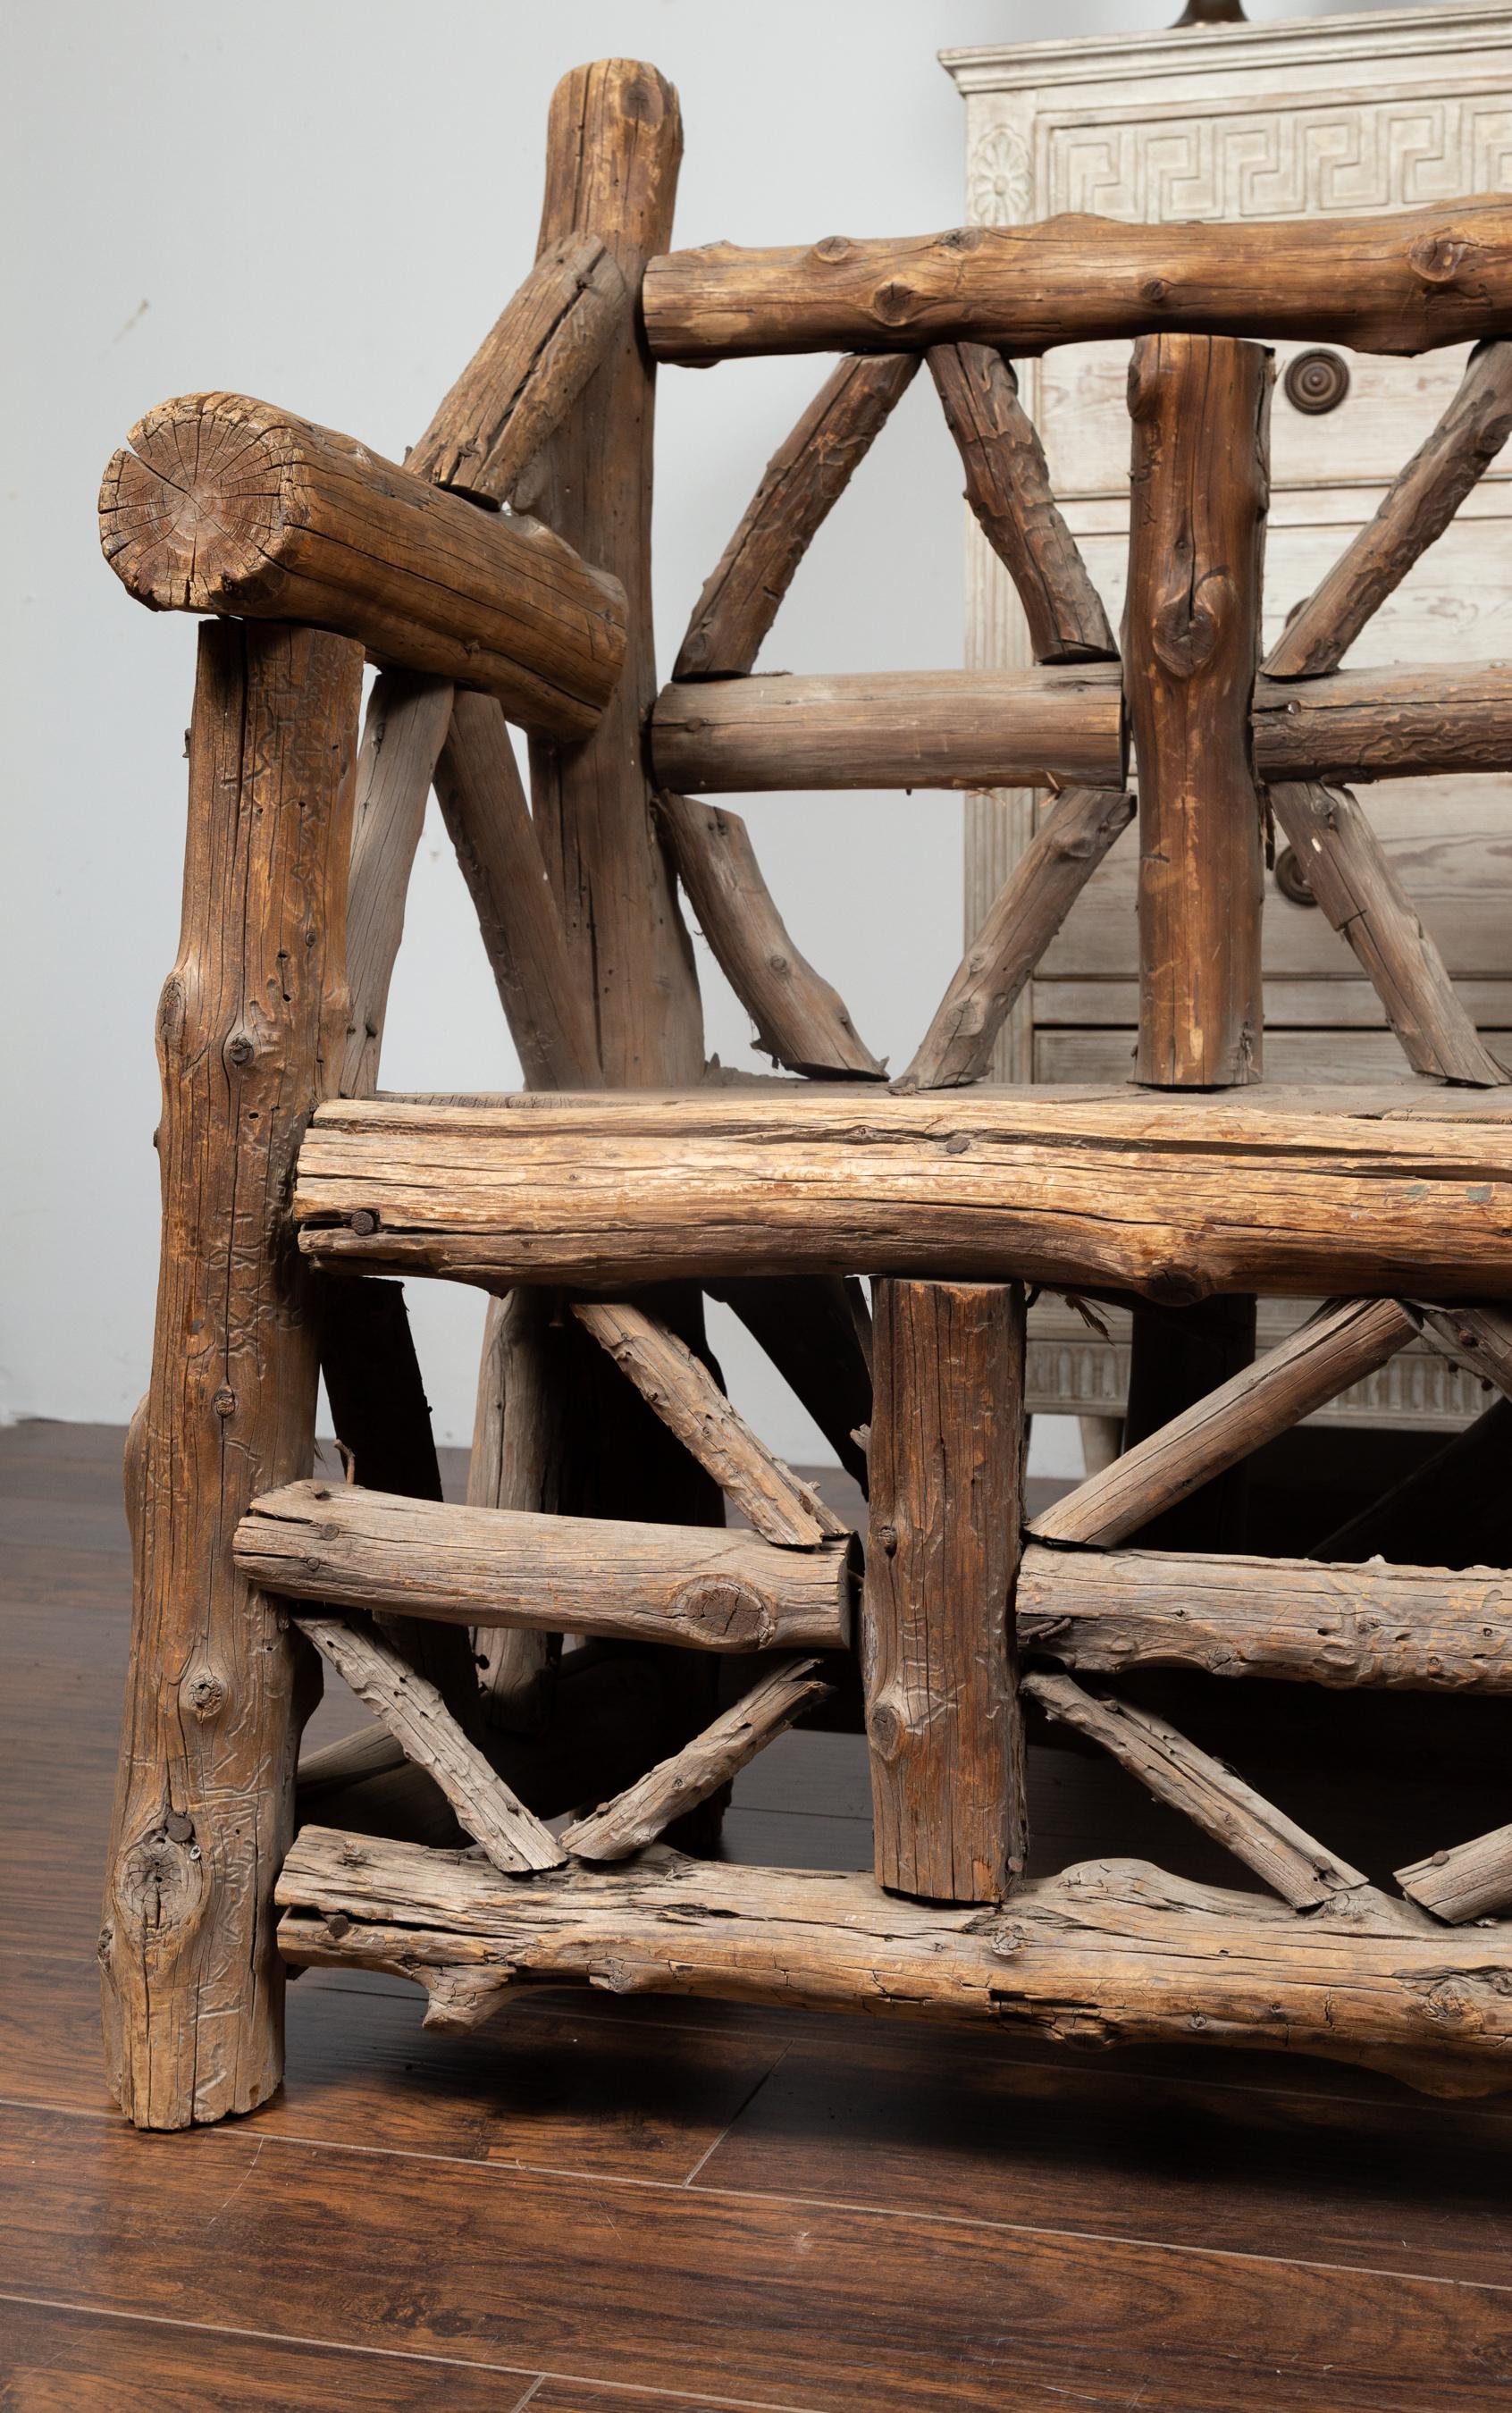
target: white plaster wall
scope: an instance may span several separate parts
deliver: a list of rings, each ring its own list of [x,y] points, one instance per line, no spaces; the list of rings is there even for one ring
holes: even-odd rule
[[[94,511],[100,467],[139,414],[170,393],[219,386],[277,400],[399,456],[532,260],[549,93],[571,64],[615,52],[654,60],[681,88],[687,135],[677,239],[778,243],[935,229],[961,216],[961,103],[934,57],[942,45],[1128,30],[1170,21],[1171,0],[264,0],[253,10],[213,0],[56,0],[12,14],[6,39],[12,119],[5,151],[3,600],[6,872],[0,904],[6,1035],[0,1149],[0,1415],[124,1420],[146,1382],[156,1252],[155,998],[175,950],[194,623],[133,607],[98,556]],[[872,1046],[906,1060],[960,949],[961,811],[956,798],[862,795],[753,798],[748,807],[766,870],[798,941],[838,984]],[[821,535],[769,639],[763,666],[807,670],[950,666],[961,660],[960,475],[926,379],[917,382]],[[816,361],[778,360],[662,376],[659,409],[658,622],[663,662],[763,465],[823,373]],[[442,830],[432,822],[417,864],[392,1004],[382,1078],[403,1088],[511,1087],[519,1073]],[[467,1439],[482,1306],[468,1292],[415,1283],[410,1298],[440,1439]],[[829,1455],[796,1403],[720,1310],[716,1336],[738,1398],[773,1443],[801,1459]],[[710,1048],[751,1064],[747,1019],[703,953]],[[1069,1431],[1039,1435],[1040,1463],[1077,1465]],[[1256,5],[1253,17],[1323,12]]]

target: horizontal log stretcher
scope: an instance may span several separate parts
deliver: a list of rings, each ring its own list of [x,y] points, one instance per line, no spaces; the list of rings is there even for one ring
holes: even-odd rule
[[[896,1271],[1020,1279],[1082,1290],[1114,1288],[1182,1303],[1223,1290],[1299,1296],[1328,1289],[1474,1298],[1512,1297],[1512,1094],[1475,1091],[1475,1118],[1380,1104],[1350,1113],[1342,1091],[1323,1090],[1308,1113],[1276,1090],[1168,1101],[1128,1093],[980,1089],[907,1095],[795,1083],[757,1089],[453,1102],[417,1099],[334,1102],[319,1109],[301,1148],[293,1207],[304,1253],[328,1269],[423,1272],[494,1287],[543,1281],[596,1289],[684,1277]]]

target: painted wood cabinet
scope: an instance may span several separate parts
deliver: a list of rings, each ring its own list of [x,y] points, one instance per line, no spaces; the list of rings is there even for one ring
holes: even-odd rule
[[[968,217],[1005,225],[1073,211],[1145,221],[1361,214],[1506,188],[1512,178],[1512,6],[1446,5],[1359,15],[946,52],[941,58],[966,100]],[[1267,590],[1267,644],[1376,506],[1460,382],[1462,348],[1400,363],[1350,352],[1278,345]],[[1512,778],[1397,781],[1361,791],[1376,828],[1493,1052],[1512,1066]],[[996,1077],[1083,1083],[1129,1078],[1136,1016],[1135,845],[1131,832],[1090,881],[1000,1042]],[[1378,1002],[1343,943],[1296,884],[1283,849],[1265,895],[1266,1075],[1274,1081],[1371,1081],[1406,1071]],[[1019,370],[1062,503],[1117,628],[1123,608],[1128,496],[1127,345],[1067,346]],[[1349,664],[1505,657],[1512,648],[1512,448],[1352,649]],[[1053,1302],[1036,1311],[1029,1363],[1031,1403],[1039,1410],[1118,1414],[1126,1378],[1126,1334],[1104,1343]],[[1480,1404],[1479,1389],[1422,1352],[1405,1352],[1331,1412],[1344,1421],[1458,1424]],[[1033,795],[1009,791],[967,800],[966,926],[971,935],[1034,827]],[[1008,668],[1030,660],[1022,614],[1006,574],[971,524],[967,534],[968,660]],[[1279,1332],[1281,1309],[1262,1317],[1262,1343]]]

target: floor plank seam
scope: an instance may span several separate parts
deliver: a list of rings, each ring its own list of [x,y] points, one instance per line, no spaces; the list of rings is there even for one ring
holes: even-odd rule
[[[1222,2263],[1262,2265],[1286,2271],[1305,2271],[1334,2279],[1370,2278],[1500,2295],[1512,2295],[1512,2282],[1475,2280],[1367,2263],[1342,2263],[1307,2256],[1280,2256],[1091,2228],[1066,2228],[905,2206],[865,2203],[846,2198],[667,2180],[549,2164],[493,2160],[406,2148],[375,2146],[288,2131],[269,2134],[259,2142],[316,2153],[343,2154],[393,2161],[415,2160],[489,2175],[508,2172],[689,2198],[852,2214],[878,2221],[912,2221],[927,2228],[962,2228],[1058,2243],[1100,2244]],[[132,2136],[115,2112],[99,2112],[0,2096],[0,2110],[13,2109],[96,2122]],[[208,2126],[185,2132],[220,2142],[237,2141],[245,2132]],[[813,2413],[801,2408],[772,2408],[772,2413]]]
[[[0,2303],[148,2327],[166,2327],[197,2334],[241,2338],[252,2343],[307,2348],[319,2352],[359,2355],[376,2360],[529,2378],[527,2392],[511,2411],[518,2413],[544,2384],[586,2388],[642,2400],[652,2406],[666,2404],[693,2406],[695,2413],[824,2413],[822,2407],[769,2398],[754,2399],[669,2388],[651,2388],[581,2372],[552,2369],[530,2371],[528,2367],[484,2359],[368,2346],[339,2340],[196,2320],[161,2313],[137,2313],[75,2300],[0,2290]]]
[[[783,2065],[793,2049],[790,2045],[784,2047],[770,2065],[755,2081],[718,2137],[713,2139],[681,2183],[684,2189],[691,2188],[708,2161],[729,2136],[761,2091]]]

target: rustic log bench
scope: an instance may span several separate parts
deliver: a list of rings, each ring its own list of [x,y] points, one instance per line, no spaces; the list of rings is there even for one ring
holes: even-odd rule
[[[780,252],[667,250],[681,136],[675,96],[652,67],[610,61],[567,77],[553,106],[540,259],[403,466],[270,404],[213,392],[151,412],[106,471],[104,550],[140,601],[201,613],[181,950],[161,1006],[163,1246],[152,1382],[127,1449],[136,1623],[101,1953],[111,2085],[137,2124],[170,2128],[254,2109],[280,2081],[285,1966],[356,1963],[415,1978],[433,2024],[471,2025],[513,1984],[569,1981],[1031,2026],[1071,2041],[1191,2039],[1329,2053],[1451,2094],[1512,2083],[1512,1829],[1449,1849],[1434,1835],[1388,1894],[1117,1682],[1148,1666],[1427,1692],[1512,1691],[1512,1574],[1414,1561],[1395,1493],[1308,1561],[1220,1546],[1211,1505],[1246,1458],[1420,1338],[1500,1394],[1455,1464],[1494,1467],[1512,1398],[1512,1097],[1345,782],[1512,767],[1512,672],[1340,667],[1367,615],[1441,531],[1512,427],[1512,204],[1490,198],[1376,220],[1159,229],[1090,220]],[[1054,798],[908,1066],[891,1082],[835,990],[793,946],[729,792],[1015,784]],[[753,666],[804,550],[924,359],[961,453],[970,500],[1026,603],[1034,671],[772,679]],[[1282,334],[1398,353],[1477,338],[1460,396],[1356,544],[1260,664],[1270,352]],[[769,467],[695,608],[668,688],[658,693],[650,640],[650,449],[655,366],[779,349],[843,354]],[[470,890],[527,1087],[500,1099],[380,1096],[377,1070],[408,872],[433,784]],[[1141,973],[1136,1079],[1118,1091],[980,1087],[1001,1022],[1096,866],[1137,822]],[[1380,993],[1409,1073],[1379,1093],[1271,1091],[1263,1085],[1260,881],[1275,822]],[[699,1857],[731,1778],[859,1664],[873,1783],[872,1875],[726,1868]],[[1109,333],[1133,341],[1131,593],[1120,648],[1056,504],[1010,355]],[[1026,1882],[1025,1708],[1104,1749],[1230,1851],[1267,1892],[1222,1891],[1115,1858]],[[1133,1307],[1141,1407],[1119,1458],[1032,1521],[1023,1497],[1026,1289]],[[704,1340],[705,1292],[743,1317],[870,1496],[867,1550],[731,1406]],[[492,1294],[467,1504],[446,1505],[397,1275],[463,1280]],[[707,1068],[679,882],[778,1072],[744,1080]],[[369,1731],[295,1765],[323,1661],[370,1707]],[[1323,1293],[1327,1304],[1256,1362],[1253,1300]],[[314,1473],[315,1392],[322,1370],[349,1479]],[[529,801],[507,731],[528,736]],[[380,672],[357,734],[364,660]]]

